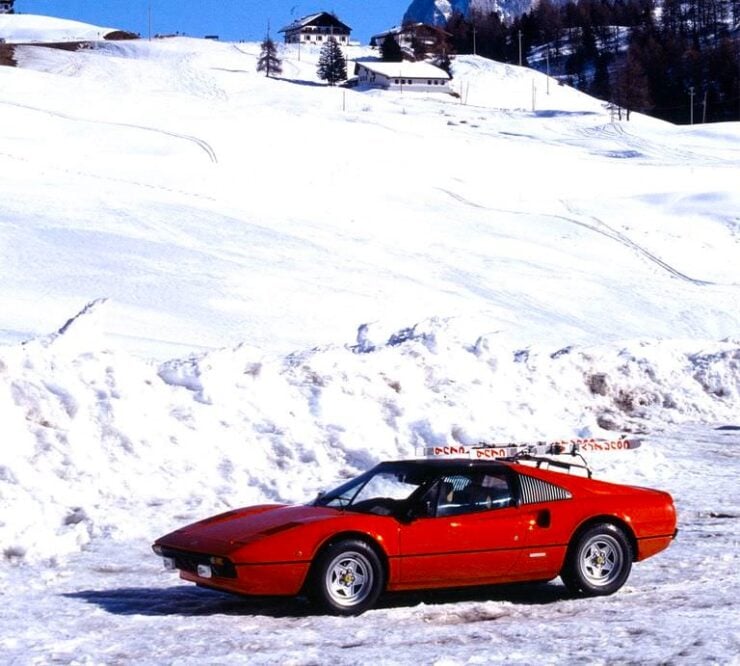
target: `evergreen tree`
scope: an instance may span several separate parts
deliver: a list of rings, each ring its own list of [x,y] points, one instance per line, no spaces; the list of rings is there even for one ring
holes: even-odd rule
[[[338,43],[332,36],[324,44],[321,49],[319,56],[319,61],[317,70],[319,78],[326,81],[332,86],[347,79],[347,69],[346,60]]]
[[[277,47],[268,35],[261,44],[261,50],[257,65],[257,71],[264,72],[267,77],[282,73],[282,64],[281,60],[277,54]]]
[[[445,27],[446,32],[450,35],[451,46],[455,49],[455,52],[462,54],[468,54],[473,53],[472,24],[461,12],[455,10],[447,21]]]
[[[403,52],[396,38],[391,34],[387,34],[380,46],[381,59],[386,62],[401,62],[403,59]]]
[[[437,32],[434,44],[431,46],[432,64],[442,69],[452,78],[452,57],[453,49],[446,32],[441,30]]]
[[[436,66],[443,70],[453,79],[452,68],[452,63],[450,55],[447,50],[442,50],[433,57],[432,63]]]

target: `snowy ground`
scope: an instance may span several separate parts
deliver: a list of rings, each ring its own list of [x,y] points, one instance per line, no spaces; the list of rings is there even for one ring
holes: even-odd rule
[[[113,543],[102,540],[83,553],[57,565],[32,571],[21,567],[1,569],[0,653],[7,664],[73,663],[78,664],[196,664],[353,664],[608,663],[733,664],[740,650],[740,561],[737,538],[740,507],[736,491],[740,431],[688,427],[652,437],[650,444],[670,452],[654,479],[657,485],[674,493],[679,512],[680,536],[666,552],[635,566],[627,586],[614,597],[580,600],[569,599],[558,581],[545,585],[386,596],[378,608],[354,619],[316,616],[302,600],[267,599],[247,600],[183,584],[151,555],[146,538]],[[634,467],[628,458],[622,468],[626,477]],[[163,506],[163,513],[175,510],[171,505]]]
[[[339,90],[316,84],[315,50],[285,51],[283,80],[268,80],[254,70],[259,46],[181,39],[100,43],[92,50],[72,52],[29,46],[16,47],[19,68],[0,68],[2,197],[0,341],[13,342],[50,332],[93,298],[111,298],[108,334],[122,348],[162,359],[244,343],[275,353],[352,340],[360,323],[377,321],[393,331],[433,317],[477,317],[470,327],[558,345],[639,337],[727,337],[740,329],[738,240],[740,232],[740,123],[682,129],[638,115],[629,123],[612,123],[602,103],[551,81],[549,96],[543,74],[470,56],[456,60],[454,85],[462,97]],[[348,55],[367,55],[358,47]]]
[[[24,45],[16,47],[17,68],[0,67],[0,467],[0,663],[476,663],[498,661],[572,663],[738,663],[738,431],[713,428],[740,423],[740,123],[679,128],[636,115],[630,123],[613,123],[601,103],[528,70],[470,57],[456,59],[454,86],[460,97],[329,89],[315,81],[315,50],[285,51],[283,80],[269,80],[254,71],[258,46],[182,39],[98,44],[79,53]],[[592,461],[601,477],[672,491],[679,509],[680,538],[668,551],[636,567],[627,587],[612,598],[583,601],[567,599],[559,586],[391,597],[359,619],[315,617],[300,600],[241,600],[179,584],[148,550],[151,540],[175,527],[228,507],[266,501],[301,501],[382,459],[411,456],[419,445],[608,435],[641,432],[648,442],[636,452]],[[0,34],[10,42],[92,38],[102,29],[17,16],[1,17]]]

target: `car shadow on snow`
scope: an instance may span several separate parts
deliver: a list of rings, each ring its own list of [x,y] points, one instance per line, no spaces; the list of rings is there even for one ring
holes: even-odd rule
[[[68,598],[81,599],[97,606],[110,613],[119,615],[182,616],[238,615],[264,615],[276,617],[299,617],[311,615],[313,611],[307,601],[299,598],[267,597],[242,597],[189,585],[180,585],[175,587],[161,588],[129,587],[98,590],[83,590],[61,595]]]
[[[179,616],[240,615],[260,615],[274,617],[303,617],[323,614],[302,597],[241,597],[193,586],[180,585],[167,588],[155,588],[133,587],[102,590],[83,590],[61,595],[67,598],[78,599],[97,606],[110,613],[118,615]],[[457,589],[390,593],[383,595],[376,605],[376,609],[390,609],[415,606],[420,604],[433,605],[454,604],[468,602],[499,601],[527,605],[538,605],[555,603],[572,597],[560,584],[532,583]]]
[[[421,603],[428,605],[436,605],[473,602],[498,601],[526,605],[540,605],[549,604],[572,598],[571,594],[562,585],[555,583],[520,583],[504,585],[472,587],[437,590],[430,590],[385,594],[376,605],[376,608],[394,608],[417,605]]]

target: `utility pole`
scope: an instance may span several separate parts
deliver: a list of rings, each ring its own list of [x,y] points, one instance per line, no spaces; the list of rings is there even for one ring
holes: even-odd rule
[[[690,101],[690,124],[692,125],[694,124],[693,120],[694,116],[694,98],[695,90],[693,86],[692,85],[689,89]]]
[[[546,83],[546,92],[548,96],[550,93],[550,88],[549,90],[550,82],[550,72],[549,49],[549,44],[546,53],[546,72],[547,76]]]
[[[519,55],[519,63],[518,61],[519,66],[522,66],[522,32],[520,29],[518,32]]]
[[[473,26],[473,55],[477,55],[476,40],[476,28],[474,24]]]
[[[148,8],[148,38],[150,42],[152,38],[152,14],[151,3],[149,3]]]
[[[707,103],[707,90],[705,90],[703,101],[703,103],[702,124],[706,124]]]

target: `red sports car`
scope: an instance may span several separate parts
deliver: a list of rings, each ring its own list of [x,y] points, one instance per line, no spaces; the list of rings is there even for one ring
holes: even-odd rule
[[[441,588],[530,581],[547,581],[559,576],[572,592],[583,595],[608,595],[618,590],[626,581],[632,565],[665,549],[676,535],[676,514],[671,496],[665,492],[609,483],[511,461],[440,459],[384,462],[306,505],[262,505],[234,510],[193,524],[157,539],[152,548],[184,579],[208,587],[245,595],[307,595],[326,611],[344,615],[357,614],[371,607],[383,591]]]

